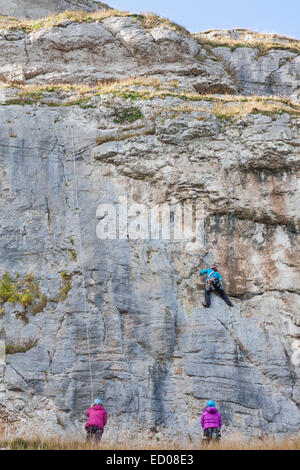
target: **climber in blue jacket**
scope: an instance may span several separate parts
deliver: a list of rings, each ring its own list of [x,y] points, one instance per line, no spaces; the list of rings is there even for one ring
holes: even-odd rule
[[[228,305],[232,307],[233,305],[224,290],[222,283],[222,277],[218,270],[216,266],[212,266],[212,267],[208,269],[204,269],[200,271],[200,275],[207,275],[205,289],[205,303],[202,304],[207,308],[210,307],[211,301],[210,297],[213,290],[215,290]]]

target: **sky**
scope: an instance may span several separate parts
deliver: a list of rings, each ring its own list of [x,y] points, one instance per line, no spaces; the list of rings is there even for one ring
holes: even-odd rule
[[[107,0],[106,3],[115,8],[133,13],[152,12],[167,17],[174,22],[183,26],[191,32],[197,32],[214,29],[246,28],[258,32],[271,32],[300,39],[300,0]]]

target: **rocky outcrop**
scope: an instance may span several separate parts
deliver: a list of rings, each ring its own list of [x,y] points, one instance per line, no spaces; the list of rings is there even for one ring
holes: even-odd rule
[[[259,51],[254,48],[238,48],[232,52],[230,48],[224,47],[219,47],[214,49],[215,54],[221,57],[235,71],[236,76],[240,83],[240,90],[243,94],[254,95],[270,95],[289,96],[295,100],[300,100],[300,54],[298,53],[281,50],[272,50],[261,57]]]
[[[0,80],[19,84],[62,83],[82,83],[95,84],[99,81],[112,81],[127,77],[147,75],[166,80],[178,80],[179,84],[190,90],[195,90],[200,93],[240,93],[248,95],[272,95],[287,96],[299,102],[300,84],[300,68],[299,41],[263,35],[259,35],[246,31],[216,31],[191,35],[176,25],[158,20],[148,24],[142,16],[119,13],[112,10],[105,17],[85,18],[71,20],[65,19],[51,25],[45,23],[33,28],[17,26],[10,28],[8,23],[0,32],[1,51],[0,56]]]
[[[220,93],[229,92],[234,93],[237,89],[236,84],[226,72],[222,63],[218,62],[214,56],[209,54],[190,36],[184,36],[180,33],[163,26],[158,26],[149,31],[134,17],[120,17],[112,16],[101,21],[77,23],[67,22],[59,26],[48,29],[43,28],[38,31],[27,34],[21,30],[2,31],[0,38],[2,45],[0,59],[0,79],[5,81],[24,84],[53,83],[82,83],[95,84],[99,81],[111,81],[127,77],[147,75],[168,80],[177,80],[186,87],[204,93],[215,92]]]
[[[74,11],[79,10],[83,10],[91,12],[98,10],[99,8],[104,9],[110,8],[105,4],[96,0],[19,0],[0,0],[0,14],[20,18],[26,18],[35,19],[45,17],[55,13],[59,13],[68,10]]]
[[[300,100],[300,41],[286,38],[274,35],[261,35],[245,30],[230,30],[228,31],[214,31],[195,35],[199,40],[200,44],[206,43],[208,46],[212,46],[212,52],[217,56],[221,58],[227,68],[227,71],[231,71],[239,83],[239,89],[242,94],[253,95],[270,95],[289,96],[295,100]]]
[[[125,435],[176,436],[194,442],[200,439],[200,413],[210,397],[216,400],[223,416],[225,432],[236,430],[253,436],[272,435],[299,431],[300,425],[299,210],[299,121],[294,113],[246,114],[231,120],[219,116],[212,101],[188,101],[175,97],[158,97],[154,89],[152,98],[107,95],[95,96],[83,105],[9,104],[4,95],[11,92],[3,90],[0,112],[1,132],[0,252],[2,270],[22,277],[31,271],[48,301],[43,310],[34,314],[20,305],[5,303],[1,323],[1,339],[6,345],[23,344],[22,351],[9,352],[1,366],[1,418],[21,430],[32,428],[56,433],[83,430],[84,412],[90,401],[89,361],[86,329],[88,325],[94,391],[101,396],[109,412],[106,439],[116,439]],[[100,204],[109,203],[118,210],[119,196],[127,196],[129,208],[134,203],[142,203],[149,207],[169,203],[193,204],[203,212],[204,222],[201,241],[182,242],[133,238],[100,240],[97,236],[97,225],[105,216],[96,211]],[[209,312],[202,306],[203,288],[197,289],[199,268],[217,262],[235,306],[231,310],[215,295]],[[80,226],[82,235],[82,253],[88,308],[85,313],[82,291],[82,269],[80,261]],[[73,159],[75,155],[77,169],[80,211],[79,216],[76,202]],[[66,297],[60,295],[65,270],[71,282]],[[132,86],[132,93],[145,88]],[[130,123],[129,115],[137,118]]]

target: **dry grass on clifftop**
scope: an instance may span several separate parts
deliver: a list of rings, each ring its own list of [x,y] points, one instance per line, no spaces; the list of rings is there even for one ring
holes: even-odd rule
[[[31,33],[43,29],[49,29],[60,26],[65,26],[69,23],[86,23],[101,22],[107,18],[112,17],[130,17],[133,21],[137,21],[147,30],[160,26],[176,31],[184,35],[190,36],[190,34],[184,27],[172,22],[167,18],[161,17],[153,13],[135,14],[110,8],[105,10],[100,10],[92,13],[84,11],[72,11],[68,10],[58,14],[53,14],[48,17],[35,20],[24,20],[13,17],[4,16],[0,16],[0,29],[5,30],[22,30],[27,33]]]
[[[101,10],[91,13],[84,11],[70,11],[68,10],[58,14],[53,14],[48,17],[35,20],[23,20],[18,18],[5,16],[0,16],[0,28],[4,30],[22,30],[27,33],[29,33],[43,29],[49,29],[53,27],[64,25],[68,22],[80,23],[101,21],[111,16],[129,16],[129,13],[113,9]]]

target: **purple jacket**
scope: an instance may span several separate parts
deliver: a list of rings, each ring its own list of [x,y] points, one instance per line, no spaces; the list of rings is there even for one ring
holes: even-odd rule
[[[222,424],[222,418],[217,408],[213,407],[207,407],[201,417],[201,425],[204,430],[210,428],[221,428]]]
[[[101,405],[95,405],[97,406],[90,407],[86,414],[87,414],[88,418],[89,418],[86,424],[85,425],[85,429],[89,426],[96,426],[103,430],[105,425],[107,421],[107,413],[103,406]]]

